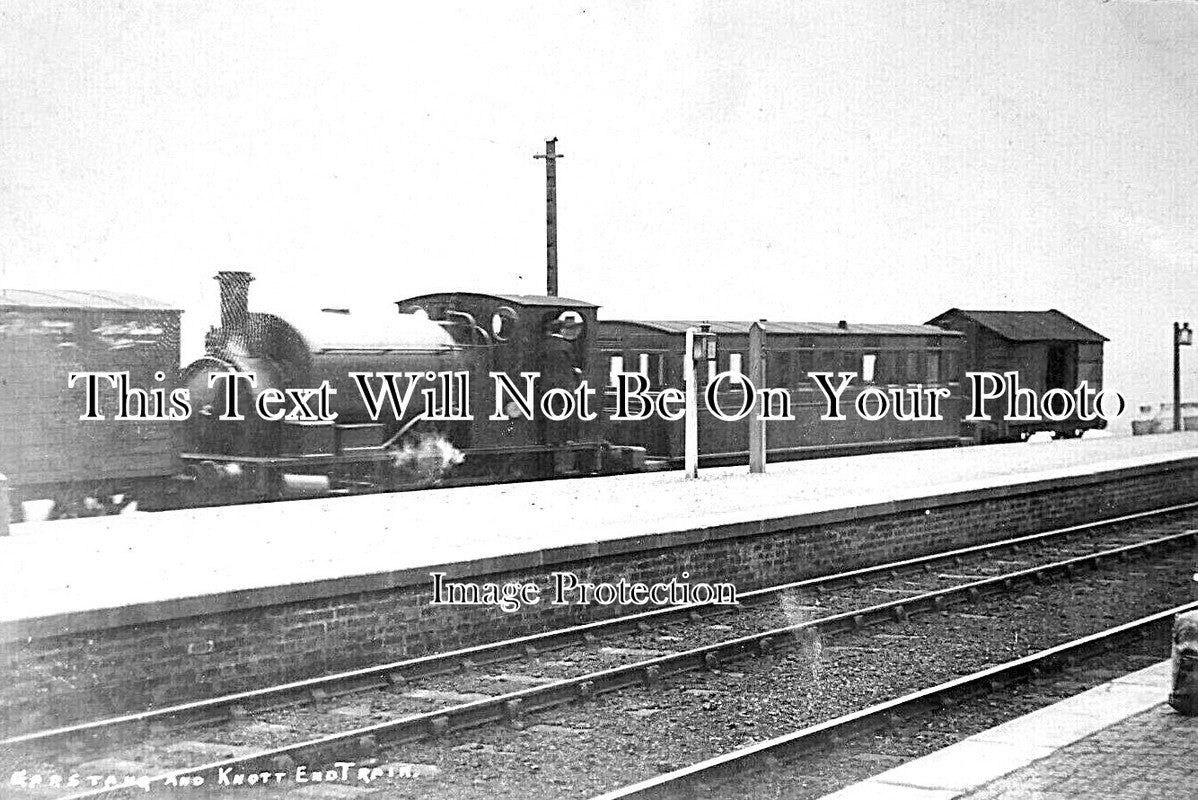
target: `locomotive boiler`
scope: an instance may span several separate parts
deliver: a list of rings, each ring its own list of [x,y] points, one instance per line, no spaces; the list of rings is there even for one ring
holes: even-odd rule
[[[488,421],[492,371],[567,372],[579,380],[594,327],[595,307],[569,299],[467,294],[431,295],[399,302],[398,313],[376,316],[335,309],[286,318],[248,311],[249,273],[220,272],[221,324],[208,332],[205,356],[184,368],[180,380],[188,390],[193,410],[186,422],[182,456],[190,484],[180,505],[266,500],[295,495],[387,491],[438,484],[450,474],[455,485],[474,481],[549,477],[621,469],[629,448],[614,453],[592,431],[567,437],[535,420],[498,426]],[[402,410],[387,401],[382,375],[468,376],[457,384],[465,393],[455,398],[449,384],[437,391],[413,391]],[[553,344],[565,341],[564,366],[553,366]],[[469,415],[448,406],[455,404],[473,409]],[[313,406],[327,404],[321,416]],[[264,419],[261,409],[276,411]]]

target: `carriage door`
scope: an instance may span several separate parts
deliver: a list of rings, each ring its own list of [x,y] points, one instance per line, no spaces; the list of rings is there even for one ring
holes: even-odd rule
[[[1052,344],[1048,346],[1045,382],[1045,390],[1059,388],[1070,390],[1070,369],[1069,346],[1064,344]]]

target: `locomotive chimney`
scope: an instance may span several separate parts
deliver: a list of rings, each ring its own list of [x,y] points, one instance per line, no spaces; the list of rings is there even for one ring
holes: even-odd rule
[[[253,281],[253,277],[248,272],[240,271],[220,271],[215,277],[220,287],[220,305],[221,309],[220,320],[221,328],[227,331],[240,327],[248,314],[248,296],[249,284]]]

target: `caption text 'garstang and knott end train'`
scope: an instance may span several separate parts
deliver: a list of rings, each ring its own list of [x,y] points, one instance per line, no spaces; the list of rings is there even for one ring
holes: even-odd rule
[[[1084,380],[1072,392],[1058,387],[1042,393],[1020,386],[1018,372],[966,372],[972,402],[966,421],[989,421],[1001,406],[1001,416],[1008,421],[1060,421],[1073,418],[1114,420],[1127,407],[1121,394],[1092,389]],[[470,374],[463,371],[444,372],[349,372],[372,420],[388,414],[397,420],[406,418],[418,389],[424,419],[449,422],[472,420]],[[846,410],[869,422],[890,418],[907,421],[942,421],[941,401],[952,395],[947,387],[864,385],[854,396],[849,393],[858,372],[807,372],[823,405],[822,421],[847,420]],[[331,397],[338,392],[326,381],[313,388],[264,388],[257,392],[254,372],[210,372],[207,386],[217,388],[224,401],[219,420],[239,421],[250,408],[264,421],[330,422],[336,419]],[[68,388],[81,384],[87,394],[87,408],[79,420],[104,420],[106,411],[116,420],[184,420],[194,412],[187,388],[132,388],[126,372],[81,372],[69,374]],[[504,372],[490,372],[494,388],[492,421],[533,420],[538,412],[551,421],[596,420],[596,391],[583,379],[575,388],[538,387],[539,372],[521,372],[517,381]],[[768,421],[794,420],[791,390],[783,388],[758,388],[741,372],[727,371],[717,374],[703,392],[705,409],[717,419],[731,422],[747,418],[755,409]],[[614,421],[639,421],[654,416],[676,422],[685,416],[685,394],[674,386],[651,392],[649,379],[638,373],[618,373],[612,387],[616,411],[607,417]],[[101,396],[102,380],[116,391],[115,408],[104,408]],[[213,416],[215,409],[205,407],[199,413]],[[159,371],[154,378],[161,382],[166,377]]]

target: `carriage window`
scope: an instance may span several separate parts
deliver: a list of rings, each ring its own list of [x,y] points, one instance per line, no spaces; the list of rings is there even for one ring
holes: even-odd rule
[[[830,372],[835,371],[836,367],[836,353],[823,349],[814,351],[813,362],[813,371]]]
[[[905,383],[917,383],[921,381],[920,372],[920,354],[916,351],[910,351],[906,353],[906,366]]]
[[[647,378],[649,377],[649,354],[645,353],[640,353],[638,361],[638,372]]]
[[[959,370],[959,353],[953,349],[945,353],[945,379],[949,382],[960,381]]]
[[[791,385],[791,353],[786,351],[769,351],[766,355],[766,363],[767,384],[772,387],[786,387]]]
[[[806,373],[812,368],[812,358],[811,351],[793,351],[795,352],[786,354],[786,361],[790,363],[790,374],[797,376],[800,380],[806,377]]]
[[[718,372],[718,367],[717,360],[712,360],[708,361],[707,380],[708,384],[713,383]]]
[[[610,361],[609,384],[613,386],[617,385],[617,376],[624,372],[624,361],[623,356],[611,356]]]
[[[940,354],[936,351],[928,351],[926,358],[927,367],[926,372],[926,379],[928,383],[940,383]]]
[[[738,375],[742,373],[742,355],[739,353],[731,353],[729,356],[729,371]]]
[[[875,364],[875,375],[874,379],[876,383],[885,384],[893,383],[893,378],[894,368],[893,359],[890,353],[884,351],[877,355],[877,360]]]
[[[862,379],[864,382],[871,383],[875,381],[875,370],[877,358],[877,354],[864,354],[862,357]]]

